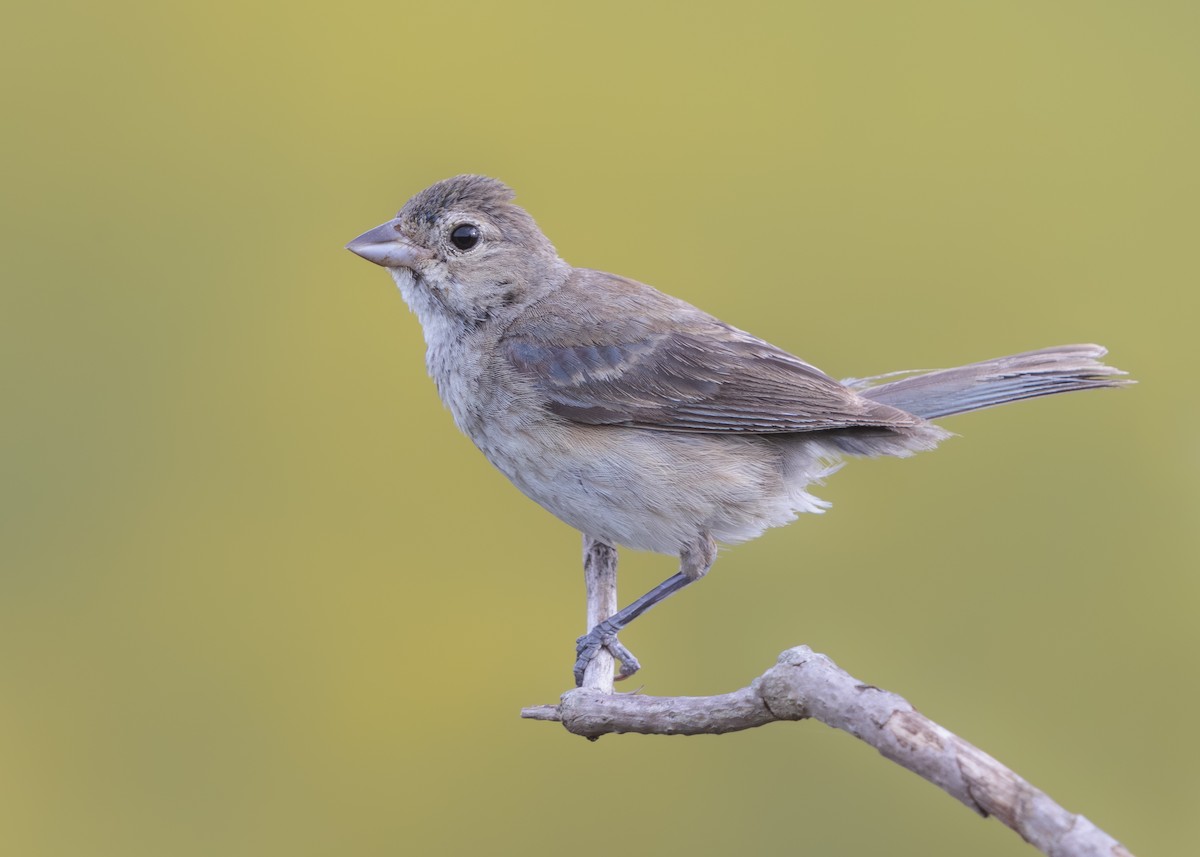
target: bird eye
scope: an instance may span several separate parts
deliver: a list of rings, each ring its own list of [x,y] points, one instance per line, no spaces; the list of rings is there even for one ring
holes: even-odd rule
[[[464,251],[469,250],[475,246],[479,241],[481,237],[481,233],[479,228],[472,224],[460,224],[453,229],[449,238],[456,248]]]

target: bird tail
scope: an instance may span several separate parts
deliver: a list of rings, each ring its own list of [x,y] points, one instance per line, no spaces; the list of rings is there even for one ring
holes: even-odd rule
[[[1036,397],[1080,390],[1124,386],[1136,382],[1119,377],[1127,373],[1098,361],[1107,351],[1099,345],[1085,344],[1055,347],[1013,355],[945,370],[910,372],[896,372],[864,379],[847,379],[843,383],[868,399],[898,408],[926,419],[932,419]],[[908,376],[896,380],[881,382],[902,375]]]

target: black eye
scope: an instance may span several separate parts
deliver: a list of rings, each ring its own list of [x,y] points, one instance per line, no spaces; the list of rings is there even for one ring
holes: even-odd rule
[[[458,250],[468,250],[472,248],[477,244],[481,237],[481,233],[478,227],[472,224],[460,224],[453,229],[450,236],[451,241]]]

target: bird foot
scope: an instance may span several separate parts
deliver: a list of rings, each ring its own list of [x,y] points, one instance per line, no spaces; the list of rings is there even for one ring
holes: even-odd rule
[[[574,675],[576,686],[581,686],[586,668],[602,649],[607,649],[613,657],[621,663],[621,667],[614,680],[619,681],[630,677],[640,669],[640,664],[635,656],[617,638],[618,627],[606,620],[598,624],[577,640],[577,660],[574,667]]]

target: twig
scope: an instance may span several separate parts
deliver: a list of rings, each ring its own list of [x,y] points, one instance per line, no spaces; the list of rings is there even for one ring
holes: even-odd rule
[[[587,597],[586,632],[618,611],[617,579],[617,553],[616,548],[584,534],[583,541],[583,564]],[[614,657],[603,647],[586,668],[581,688],[611,695],[614,685]]]
[[[984,816],[993,815],[1048,857],[1131,857],[1129,851],[1083,816],[1069,813],[1045,794],[982,751],[920,714],[904,698],[854,679],[825,656],[802,646],[783,652],[777,664],[742,690],[717,696],[672,698],[608,693],[584,687],[564,693],[559,705],[523,709],[522,718],[560,721],[571,732],[593,740],[607,733],[678,734],[717,734],[751,728],[772,722],[812,718],[848,733],[875,747],[881,754],[931,782]]]

